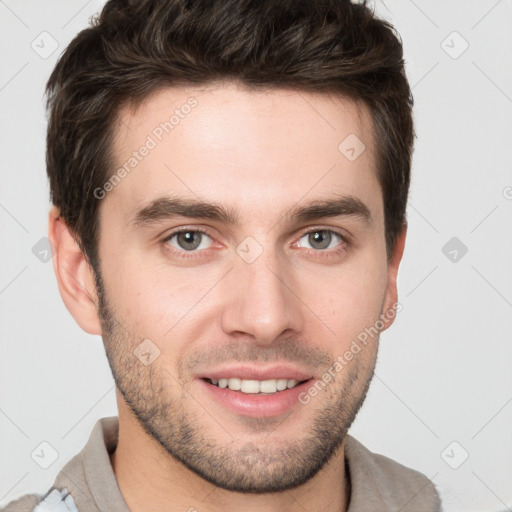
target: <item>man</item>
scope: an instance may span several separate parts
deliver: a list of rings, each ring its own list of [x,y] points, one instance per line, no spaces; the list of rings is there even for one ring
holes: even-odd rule
[[[412,98],[404,70],[401,44],[390,25],[374,16],[368,7],[345,0],[192,1],[144,0],[136,2],[109,0],[98,19],[71,41],[47,83],[49,112],[47,162],[53,206],[49,216],[49,237],[55,246],[54,267],[63,300],[82,330],[102,335],[117,389],[119,417],[99,419],[85,448],[64,467],[46,496],[30,494],[8,505],[5,510],[154,511],[439,511],[438,492],[424,475],[368,450],[346,433],[365,399],[376,362],[379,334],[391,325],[399,307],[396,280],[406,236],[405,217],[413,142]]]

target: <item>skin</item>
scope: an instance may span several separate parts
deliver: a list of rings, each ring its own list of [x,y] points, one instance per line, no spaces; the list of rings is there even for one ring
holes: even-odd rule
[[[405,224],[389,260],[386,256],[383,197],[377,177],[372,122],[366,105],[338,97],[287,90],[249,91],[229,82],[208,87],[166,88],[154,93],[136,111],[126,106],[119,113],[114,150],[120,167],[154,130],[192,96],[199,104],[100,202],[100,266],[102,280],[96,283],[94,273],[55,207],[49,213],[49,236],[56,248],[54,265],[61,294],[69,311],[86,332],[102,336],[116,383],[120,426],[118,447],[110,459],[123,496],[131,511],[155,510],[340,511],[347,507],[351,489],[344,467],[344,436],[363,401],[374,371],[379,336],[370,341],[306,406],[298,403],[282,415],[252,418],[229,410],[206,394],[197,376],[224,361],[239,360],[264,367],[274,361],[290,362],[318,379],[361,333],[397,302],[396,277],[405,242]],[[237,207],[241,222],[237,227],[212,219],[169,218],[144,227],[131,223],[136,211],[167,193]],[[332,197],[333,193],[356,197],[367,206],[371,221],[348,215],[298,223],[286,222],[284,215],[295,206]],[[208,231],[192,259],[176,238],[163,242],[177,227]],[[356,134],[367,148],[355,161],[349,161],[337,147],[350,134]],[[250,264],[235,251],[248,236],[256,240],[264,251]],[[152,363],[144,366],[133,352],[147,338],[161,351]],[[345,242],[334,234],[326,249],[307,234],[324,229],[343,234]],[[386,321],[383,330],[393,323],[393,318]]]

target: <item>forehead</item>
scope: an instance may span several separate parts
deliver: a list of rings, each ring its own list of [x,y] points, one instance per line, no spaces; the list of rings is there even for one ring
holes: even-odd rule
[[[124,169],[123,176],[103,203],[115,203],[126,218],[158,196],[169,194],[214,201],[218,203],[244,205],[247,210],[259,215],[267,207],[276,208],[278,204],[294,204],[302,198],[314,199],[332,192],[349,194],[370,202],[375,201],[375,192],[380,193],[375,166],[374,137],[370,112],[364,104],[339,96],[283,89],[249,90],[232,83],[200,87],[167,87],[152,94],[135,110],[127,105],[120,110],[116,127],[113,151],[116,160],[114,172]]]

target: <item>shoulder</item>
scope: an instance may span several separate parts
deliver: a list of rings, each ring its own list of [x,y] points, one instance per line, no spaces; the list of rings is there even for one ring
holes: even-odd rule
[[[442,509],[438,492],[430,479],[419,471],[405,466],[385,456],[372,452],[353,437],[347,435],[345,442],[345,455],[350,475],[352,488],[352,496],[354,500],[361,499],[363,495],[373,497],[375,503],[383,507],[383,510],[390,510],[397,506],[402,512],[412,511],[417,512],[438,512]]]
[[[59,490],[55,488],[51,488],[45,496],[40,496],[36,494],[28,494],[8,504],[2,511],[9,512],[79,512],[73,498],[66,489]]]
[[[55,512],[81,510],[99,510],[97,506],[90,486],[91,482],[97,486],[104,484],[105,472],[111,470],[107,448],[112,448],[117,441],[118,423],[118,417],[105,417],[97,421],[83,449],[70,459],[58,473],[52,486],[43,496],[35,493],[23,495],[4,506],[0,506],[0,512]],[[109,480],[111,487],[116,484],[115,477],[112,472]],[[86,474],[86,465],[89,469],[89,475]]]
[[[32,512],[37,504],[43,499],[43,496],[36,494],[27,494],[9,503],[4,507],[0,508],[0,512]]]

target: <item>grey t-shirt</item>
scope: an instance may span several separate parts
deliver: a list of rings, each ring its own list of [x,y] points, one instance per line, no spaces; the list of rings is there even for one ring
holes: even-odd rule
[[[118,436],[118,416],[99,419],[95,426],[85,447],[68,462],[58,474],[53,485],[45,495],[29,494],[9,503],[1,512],[33,512],[37,505],[46,498],[45,504],[38,505],[37,512],[130,512],[123,498],[110,462],[109,455],[116,449]],[[439,512],[441,508],[440,499],[435,487],[427,477],[388,458],[371,452],[351,436],[347,436],[345,442],[345,455],[350,481],[351,493],[347,512]]]

